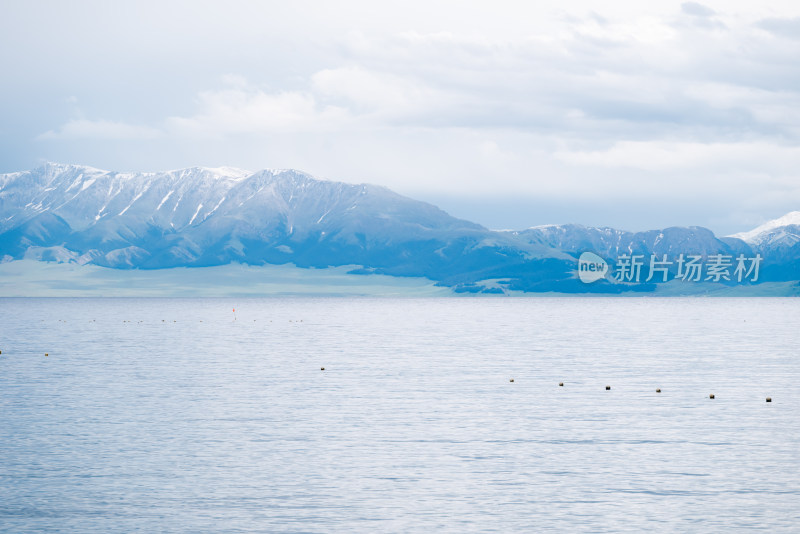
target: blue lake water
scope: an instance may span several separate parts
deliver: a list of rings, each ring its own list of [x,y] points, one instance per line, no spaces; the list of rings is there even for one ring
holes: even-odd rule
[[[143,532],[254,531],[277,532],[672,531],[800,531],[800,299],[624,299],[582,298],[460,299],[277,298],[271,299],[0,299],[0,531]]]

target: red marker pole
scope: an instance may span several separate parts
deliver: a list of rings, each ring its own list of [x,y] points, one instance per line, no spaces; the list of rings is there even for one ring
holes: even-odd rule
[[[233,308],[234,320],[236,320],[235,309],[236,308]]]

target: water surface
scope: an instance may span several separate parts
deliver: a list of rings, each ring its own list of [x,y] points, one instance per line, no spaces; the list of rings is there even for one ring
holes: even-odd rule
[[[800,392],[799,341],[800,301],[791,299],[368,299],[9,299],[0,299],[0,530],[87,532],[134,531],[398,532],[535,531],[717,531],[761,529],[788,532],[800,529]]]

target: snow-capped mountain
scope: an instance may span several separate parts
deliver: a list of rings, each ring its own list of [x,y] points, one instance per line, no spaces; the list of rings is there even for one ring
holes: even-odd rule
[[[540,226],[512,233],[524,239],[526,243],[552,247],[574,255],[590,250],[611,262],[623,254],[662,257],[675,258],[679,255],[699,255],[706,258],[719,254],[735,258],[741,255],[752,257],[759,253],[763,259],[760,280],[779,281],[800,280],[800,212],[793,212],[750,231],[721,238],[716,237],[710,230],[702,227],[677,227],[639,232],[630,232],[607,227],[597,228],[570,224]]]
[[[102,221],[120,218],[130,221],[150,220],[158,225],[166,224],[178,228],[183,228],[210,215],[224,197],[224,193],[253,173],[237,169],[223,168],[217,169],[195,168],[157,173],[124,173],[104,171],[84,166],[49,163],[34,170],[0,176],[0,211],[5,215],[0,222],[0,231],[4,231],[37,214],[47,212],[60,217],[75,230],[81,231]]]
[[[498,291],[510,289],[529,291],[626,291],[631,289],[607,284],[584,285],[575,277],[576,259],[583,251],[595,252],[611,263],[621,254],[715,255],[761,254],[766,257],[763,280],[800,280],[800,212],[793,213],[746,233],[718,239],[709,229],[694,227],[635,232],[566,224],[536,227],[521,231],[491,231],[477,224],[452,217],[433,205],[407,198],[379,186],[319,180],[297,170],[265,170],[253,172],[232,168],[192,168],[165,172],[131,173],[111,172],[85,166],[48,163],[34,170],[0,175],[0,262],[21,258],[115,267],[149,269],[222,265],[234,262],[255,265],[292,263],[301,267],[354,266],[354,272],[426,277],[463,291]]]
[[[756,252],[769,259],[774,266],[774,279],[800,279],[800,211],[793,211],[783,216],[765,223],[750,231],[736,234],[730,237],[744,241]]]
[[[606,258],[614,258],[624,254],[638,254],[648,256],[652,254],[673,256],[679,254],[697,254],[701,255],[751,253],[750,247],[738,239],[719,239],[708,229],[701,227],[672,227],[664,229],[639,232],[632,232],[606,227],[587,227],[571,224],[538,226],[513,233],[530,243],[538,243],[571,253],[579,254],[584,251],[591,251]]]
[[[154,268],[219,265],[234,262],[255,264],[291,262],[306,268],[356,264],[378,273],[423,276],[455,283],[475,277],[466,273],[492,273],[510,265],[519,265],[543,258],[571,259],[553,248],[532,245],[520,247],[517,240],[454,217],[429,204],[406,198],[382,187],[364,184],[356,185],[317,179],[295,170],[265,170],[253,173],[237,169],[194,168],[156,173],[117,173],[77,165],[47,164],[31,171],[0,175],[0,257],[71,261],[120,268]]]
[[[740,239],[752,246],[759,249],[790,248],[800,243],[800,211],[793,211],[779,218],[767,222],[750,231],[736,234],[729,237]]]

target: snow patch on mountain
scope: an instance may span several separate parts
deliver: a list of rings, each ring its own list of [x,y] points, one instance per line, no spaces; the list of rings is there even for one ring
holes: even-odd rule
[[[800,211],[793,211],[781,217],[767,222],[750,231],[734,234],[728,237],[740,239],[751,245],[757,246],[781,244],[791,246],[800,241]],[[794,230],[786,227],[799,227]]]

